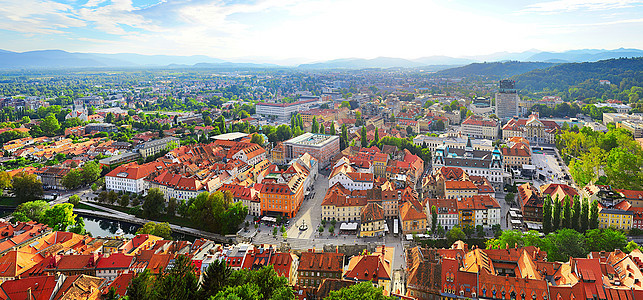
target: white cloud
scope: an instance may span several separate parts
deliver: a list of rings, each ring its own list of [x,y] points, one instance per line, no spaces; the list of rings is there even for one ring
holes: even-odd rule
[[[567,12],[583,10],[595,11],[628,8],[641,4],[643,1],[633,0],[558,0],[554,1],[549,1],[528,5],[524,11],[527,12],[555,13],[562,12]]]
[[[45,34],[62,33],[65,28],[84,26],[84,22],[74,17],[71,6],[53,1],[38,1],[34,0],[14,1],[5,1],[0,1],[0,28],[25,34]]]

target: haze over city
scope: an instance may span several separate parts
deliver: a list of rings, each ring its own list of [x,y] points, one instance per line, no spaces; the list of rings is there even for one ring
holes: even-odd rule
[[[2,49],[19,52],[48,49],[57,49],[73,52],[184,55],[206,55],[227,60],[292,64],[342,58],[396,57],[409,59],[437,55],[463,57],[502,52],[520,52],[536,49],[544,51],[562,51],[576,49],[590,49],[643,48],[642,29],[642,1],[576,1],[572,0],[542,1],[336,1],[295,0],[223,1],[210,0],[194,1],[123,0],[39,1],[33,0],[19,1],[0,1],[0,37],[3,41]]]

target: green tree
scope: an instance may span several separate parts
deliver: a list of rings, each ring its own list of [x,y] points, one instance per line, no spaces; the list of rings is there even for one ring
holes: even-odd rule
[[[45,135],[52,136],[56,134],[60,128],[60,125],[58,121],[53,113],[49,113],[42,121],[40,125],[40,127]]]
[[[262,135],[257,133],[253,134],[251,139],[250,142],[259,145],[263,145],[264,143],[264,139]]]
[[[249,300],[259,300],[264,299],[260,293],[258,285],[254,283],[246,283],[239,286],[227,286],[225,290],[219,292],[214,296],[209,299],[213,300],[234,300],[238,299]]]
[[[89,161],[84,164],[82,168],[81,173],[83,180],[83,184],[86,185],[92,183],[97,180],[100,176],[101,172],[101,168],[99,164],[94,161]]]
[[[367,132],[365,127],[362,127],[361,132],[360,140],[362,148],[363,147],[368,147],[368,145]]]
[[[158,223],[150,221],[148,222],[142,227],[137,230],[136,234],[148,234],[160,237],[167,240],[171,240],[173,238],[171,237],[172,231],[169,222],[162,222]]]
[[[552,229],[553,231],[557,231],[561,226],[561,215],[562,211],[561,206],[561,201],[559,201],[557,197],[553,200],[553,213],[552,218],[553,222],[552,225]]]
[[[166,268],[162,274],[156,279],[153,291],[157,299],[193,300],[197,296],[198,284],[198,279],[195,273],[195,268],[188,256],[184,255],[178,255],[175,259],[174,263],[172,267]]]
[[[127,294],[128,300],[153,300],[153,292],[154,278],[148,268],[139,273],[135,276],[130,283],[127,289]]]
[[[445,125],[443,121],[442,120],[438,120],[434,122],[432,122],[432,127],[434,131],[444,131],[445,129]]]
[[[330,130],[330,135],[335,135],[336,133],[335,125],[334,121],[331,121]]]
[[[484,237],[484,229],[482,225],[477,225],[476,228],[476,230],[478,237]]]
[[[216,295],[220,291],[224,290],[229,283],[230,278],[232,274],[232,270],[227,264],[225,260],[215,260],[209,264],[205,271],[203,275],[203,279],[200,285],[199,294],[198,298],[204,300],[208,299],[212,296]]]
[[[316,118],[317,117],[313,117],[312,121],[311,132],[314,133],[318,133],[319,129],[319,124]]]
[[[375,129],[374,138],[373,142],[375,143],[379,142],[379,129],[376,127]]]
[[[552,232],[552,206],[551,199],[550,195],[546,195],[546,196],[543,203],[543,232],[546,234]]]
[[[643,157],[632,153],[626,149],[619,147],[611,150],[606,160],[606,165],[604,169],[606,176],[612,185],[627,189],[636,190],[643,188]]]
[[[435,235],[437,227],[438,219],[437,209],[435,205],[432,205],[431,208],[431,228],[432,228],[431,230]]]
[[[4,171],[0,171],[0,196],[5,189],[11,189],[11,176],[8,172]]]
[[[41,222],[57,230],[62,231],[66,231],[70,228],[76,225],[76,216],[73,212],[73,205],[69,203],[64,203],[60,204],[57,204],[52,207],[44,212]]]
[[[108,123],[113,123],[115,118],[114,114],[110,112],[105,116],[105,122]]]
[[[598,207],[598,201],[594,200],[591,205],[590,212],[589,225],[589,229],[597,229],[598,227],[599,222],[598,217],[599,212]]]
[[[178,203],[177,205],[177,199],[173,198],[170,198],[168,202],[168,203],[166,211],[167,215],[171,216],[175,216]]]
[[[347,128],[345,124],[342,124],[341,128],[340,145],[340,150],[343,150],[348,147],[348,142],[349,144],[348,137]]]
[[[339,290],[333,291],[330,292],[328,297],[325,298],[325,300],[347,300],[358,299],[381,300],[391,300],[396,299],[388,296],[384,296],[383,292],[383,288],[378,288],[374,287],[372,282],[360,282],[360,283],[345,287]]]
[[[125,193],[127,194],[123,194],[118,201],[118,202],[121,207],[125,207],[129,206],[130,202],[130,198],[129,194]]]
[[[612,252],[616,249],[624,250],[627,244],[627,236],[623,232],[607,228],[605,229],[594,229],[588,230],[585,234],[587,249],[589,251],[595,252],[602,251]]]
[[[70,190],[74,190],[80,187],[82,184],[84,180],[83,176],[80,170],[78,169],[72,169],[61,179],[61,183],[66,189]]]
[[[81,200],[79,196],[75,194],[69,197],[68,202],[72,204],[75,207],[79,205]]]
[[[624,250],[624,252],[629,253],[636,249],[640,249],[640,247],[637,243],[633,241],[629,241],[626,246]]]
[[[104,300],[116,300],[120,298],[120,297],[117,293],[116,289],[114,287],[110,287],[110,288],[107,294],[103,295],[101,299]]]
[[[33,201],[25,202],[19,205],[14,212],[14,216],[17,214],[21,214],[25,216],[28,220],[32,220],[38,222],[42,222],[45,211],[49,209],[49,205],[46,201],[40,200],[36,200],[38,201]]]
[[[211,232],[226,234],[236,232],[239,226],[244,220],[249,210],[240,202],[233,203],[224,199],[224,194],[220,192],[210,193],[205,192],[200,194],[190,203],[187,214],[194,223],[199,225],[200,228]]]
[[[571,228],[577,231],[581,232],[580,222],[581,212],[581,208],[580,199],[578,196],[574,196],[573,201],[573,206],[571,212]]]
[[[583,198],[582,201],[581,211],[580,220],[580,232],[584,233],[588,230],[589,224],[589,208],[590,204],[587,199]]]
[[[585,245],[585,239],[583,235],[572,229],[561,229],[554,234],[550,234],[546,237],[544,242],[546,246],[543,250],[547,251],[549,261],[568,261],[570,257],[584,257],[588,254]]]
[[[505,202],[510,205],[512,205],[515,201],[515,194],[512,192],[507,192],[507,194],[505,196]]]
[[[118,200],[119,196],[115,191],[111,190],[112,191],[107,192],[107,199],[106,199],[109,204],[113,204]]]
[[[163,210],[165,202],[163,194],[158,188],[153,188],[148,191],[148,193],[145,197],[142,207],[144,217],[149,218],[157,218]]]
[[[255,284],[258,288],[259,295],[261,295],[261,299],[294,299],[294,293],[292,289],[288,284],[286,277],[280,276],[276,273],[273,267],[271,265],[265,266],[256,271],[248,270],[243,270],[235,271],[230,278],[230,282],[229,286],[242,286],[246,284]]]
[[[42,182],[38,179],[36,175],[22,171],[13,176],[11,186],[12,184],[12,191],[18,201],[22,202],[33,201],[43,197],[43,193]]]
[[[446,237],[449,244],[451,244],[456,241],[458,240],[462,240],[466,239],[465,233],[464,233],[460,227],[456,226],[452,228],[446,233]]]
[[[571,208],[570,201],[568,196],[565,196],[564,200],[563,211],[562,223],[561,227],[564,228],[572,229],[571,222]]]

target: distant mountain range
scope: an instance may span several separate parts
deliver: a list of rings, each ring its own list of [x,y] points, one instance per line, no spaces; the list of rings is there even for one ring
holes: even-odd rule
[[[533,70],[544,69],[557,65],[559,63],[545,62],[531,62],[509,61],[507,62],[475,63],[469,64],[464,66],[451,68],[438,71],[435,74],[442,77],[456,77],[479,76],[499,78],[504,78],[529,72]]]
[[[251,63],[239,61],[228,61],[203,55],[191,56],[147,55],[124,53],[118,54],[76,53],[59,50],[44,50],[21,52],[15,52],[0,50],[0,69],[74,68],[149,67],[194,68],[280,68],[293,67],[267,63]],[[524,52],[502,52],[486,55],[462,57],[438,56],[431,56],[414,59],[408,59],[389,57],[380,57],[371,59],[355,58],[349,58],[301,64],[296,68],[305,69],[353,69],[376,68],[421,68],[431,71],[441,70],[474,63],[511,61],[532,62],[566,63],[571,62],[592,62],[606,59],[626,57],[643,57],[643,50],[622,48],[611,50],[588,49],[559,52],[546,52],[532,49]]]

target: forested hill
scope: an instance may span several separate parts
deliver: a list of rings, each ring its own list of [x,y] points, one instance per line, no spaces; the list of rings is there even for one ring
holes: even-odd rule
[[[570,88],[583,86],[598,85],[600,80],[608,80],[620,90],[627,89],[633,86],[643,86],[643,57],[631,58],[612,59],[595,62],[577,63],[570,63],[562,64],[541,70],[534,70],[527,73],[514,76],[513,78],[516,82],[517,89],[532,91],[532,92],[546,90],[567,92]],[[608,84],[604,88],[611,88]]]
[[[494,78],[505,78],[539,69],[545,69],[557,65],[557,63],[539,62],[529,62],[510,61],[506,62],[474,63],[465,66],[448,69],[436,72],[436,76],[447,77],[471,77],[480,76]]]

